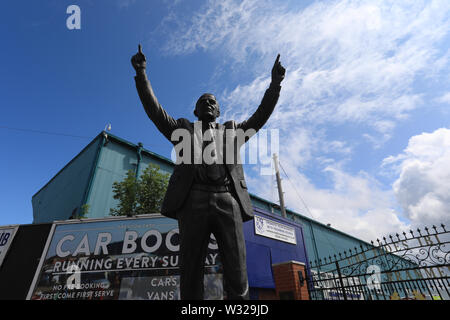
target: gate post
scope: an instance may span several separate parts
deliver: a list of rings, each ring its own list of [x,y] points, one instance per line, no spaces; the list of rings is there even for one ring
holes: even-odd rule
[[[339,281],[340,283],[341,289],[343,293],[344,300],[347,300],[347,296],[344,285],[341,272],[340,270],[338,261],[335,262],[337,272],[338,272]]]
[[[307,281],[305,264],[300,262],[294,261],[286,261],[288,262],[278,263],[272,265],[274,277],[276,293],[279,299],[282,300],[288,299],[289,300],[309,300],[309,295]]]

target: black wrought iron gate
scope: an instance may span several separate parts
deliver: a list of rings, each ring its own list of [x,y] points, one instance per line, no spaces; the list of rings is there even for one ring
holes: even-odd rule
[[[389,236],[365,246],[364,245],[330,256],[309,263],[308,285],[311,300],[386,300],[405,299],[430,300],[450,300],[450,257],[449,252],[450,233],[443,224],[439,227],[426,228]]]

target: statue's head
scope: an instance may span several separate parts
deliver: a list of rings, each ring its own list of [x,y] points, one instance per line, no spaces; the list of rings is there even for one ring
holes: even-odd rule
[[[214,95],[209,93],[204,93],[198,100],[194,111],[194,115],[201,121],[211,122],[216,120],[220,115],[220,110],[219,105]]]

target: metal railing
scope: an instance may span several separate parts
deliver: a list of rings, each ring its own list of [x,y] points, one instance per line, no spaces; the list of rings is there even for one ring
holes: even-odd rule
[[[436,227],[420,229],[389,236],[367,245],[362,244],[358,247],[317,260],[309,262],[308,282],[310,299],[315,300],[404,300],[414,299],[419,300],[450,300],[450,252],[449,248],[450,234],[442,223],[440,228]]]

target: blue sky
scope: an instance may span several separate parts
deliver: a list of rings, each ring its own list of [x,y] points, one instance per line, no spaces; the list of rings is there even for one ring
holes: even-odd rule
[[[221,106],[221,122],[232,119],[243,120],[254,111],[270,81],[270,70],[278,52],[287,71],[277,108],[265,128],[278,130],[280,139],[279,154],[280,161],[289,178],[283,174],[283,184],[288,208],[366,240],[413,227],[449,222],[450,188],[450,4],[447,0],[425,1],[258,1],[254,0],[164,1],[117,0],[101,1],[15,1],[3,6],[0,13],[2,48],[0,52],[0,133],[1,141],[0,225],[32,223],[31,197],[110,122],[113,134],[135,143],[142,142],[146,148],[167,157],[171,155],[171,147],[146,116],[136,92],[130,60],[140,42],[147,57],[148,73],[159,101],[173,117],[194,119],[192,112],[196,100],[204,92],[215,92]],[[245,165],[250,192],[276,202],[278,198],[272,176],[260,175],[258,165]],[[81,30],[68,30],[66,8],[73,3],[81,8]]]

